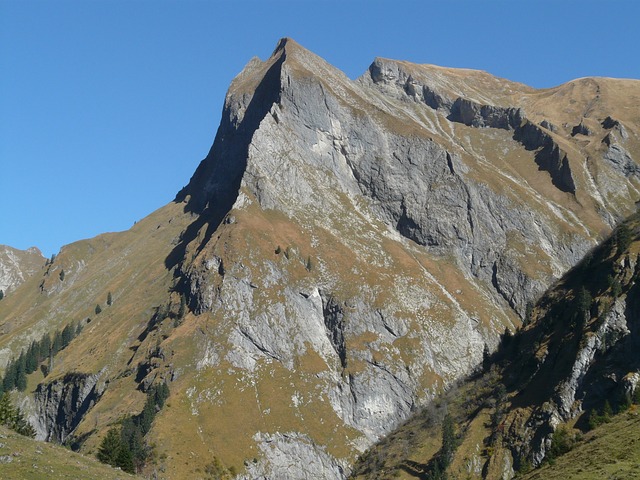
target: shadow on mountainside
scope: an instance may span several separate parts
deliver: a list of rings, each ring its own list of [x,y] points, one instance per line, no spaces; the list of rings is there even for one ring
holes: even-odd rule
[[[207,157],[201,162],[188,185],[177,194],[175,202],[186,202],[184,212],[198,215],[196,219],[182,233],[180,241],[165,259],[165,266],[170,270],[183,262],[188,246],[199,236],[202,229],[207,228],[195,250],[196,254],[203,249],[231,209],[238,197],[243,176],[247,166],[248,149],[254,132],[258,129],[260,123],[273,104],[279,102],[281,85],[280,77],[281,67],[285,57],[284,52],[267,71],[257,87],[242,119],[238,125],[234,125],[232,112],[226,107],[213,145]]]

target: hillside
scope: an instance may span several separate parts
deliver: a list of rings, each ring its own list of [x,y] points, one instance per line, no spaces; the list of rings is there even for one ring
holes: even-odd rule
[[[587,255],[584,260],[551,288],[530,311],[527,324],[514,336],[505,335],[498,351],[484,360],[483,370],[436,399],[434,404],[408,421],[361,458],[355,470],[357,478],[386,478],[390,475],[400,478],[438,478],[433,469],[443,445],[442,425],[445,414],[450,414],[456,425],[457,446],[447,470],[455,478],[512,478],[515,471],[525,472],[534,467],[542,467],[521,478],[601,478],[605,473],[631,479],[638,466],[633,455],[638,427],[638,405],[628,405],[640,396],[637,353],[639,312],[637,302],[640,243],[640,214],[634,214],[617,228],[610,238]],[[557,457],[558,432],[566,432],[567,444],[577,443],[569,453]],[[591,419],[602,414],[606,401],[613,412],[622,411],[609,422],[594,428],[601,421]]]
[[[109,480],[121,480],[139,478],[111,468],[91,458],[72,452],[65,448],[51,444],[33,440],[0,426],[0,477],[5,480],[17,480],[64,479]]]
[[[630,413],[626,413],[613,417],[612,421],[599,427],[595,430],[584,435],[583,439],[569,452],[557,458],[553,464],[546,464],[541,468],[521,477],[524,480],[587,480],[605,478],[631,479],[640,477],[640,466],[637,460],[640,456],[640,445],[636,439],[640,437],[640,419],[636,408]]]
[[[640,81],[584,79],[541,91],[487,74],[377,58],[361,78],[353,80],[288,38],[281,40],[269,60],[252,59],[230,85],[213,147],[176,199],[127,230],[65,245],[56,258],[0,302],[0,366],[7,367],[36,341],[72,325],[79,334],[29,375],[26,388],[13,396],[30,417],[41,439],[65,443],[93,455],[108,430],[141,413],[152,385],[168,384],[170,396],[144,439],[154,452],[144,472],[163,471],[166,478],[196,478],[217,465],[248,477],[345,479],[356,457],[461,378],[471,376],[487,351],[496,349],[505,330],[515,330],[527,316],[527,307],[573,266],[624,217],[633,212],[640,195],[640,168],[634,155],[640,145]]]

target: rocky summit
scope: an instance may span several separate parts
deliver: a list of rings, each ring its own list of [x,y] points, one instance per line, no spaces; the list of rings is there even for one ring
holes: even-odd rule
[[[69,443],[85,453],[94,453],[109,429],[125,416],[139,414],[153,385],[168,384],[171,394],[146,435],[156,454],[143,468],[163,478],[199,478],[215,468],[241,478],[346,478],[357,456],[455,381],[474,372],[485,352],[495,349],[504,330],[518,328],[530,305],[634,209],[640,197],[640,81],[599,78],[579,79],[552,89],[538,90],[479,71],[452,69],[379,58],[355,81],[290,39],[282,39],[268,60],[252,59],[231,84],[213,146],[177,199],[125,231],[71,244],[0,302],[0,361],[6,366],[34,341],[71,323],[84,327],[44,370],[31,373],[26,391],[13,393],[43,439]]]

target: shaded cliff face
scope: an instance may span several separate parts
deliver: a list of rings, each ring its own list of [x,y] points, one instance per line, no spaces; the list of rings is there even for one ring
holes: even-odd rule
[[[73,418],[43,421],[42,432],[60,439],[69,435],[86,439],[85,449],[95,448],[105,425],[142,408],[143,392],[152,382],[170,381],[170,404],[157,416],[151,434],[170,478],[191,478],[215,457],[253,478],[345,477],[354,458],[454,380],[468,374],[481,362],[484,346],[495,347],[504,329],[517,327],[526,307],[587,251],[618,217],[631,211],[639,195],[637,169],[638,109],[624,109],[619,91],[628,92],[624,102],[638,102],[639,83],[590,78],[541,92],[476,71],[445,69],[380,59],[356,82],[286,38],[267,61],[253,59],[231,84],[213,148],[176,200],[127,231],[67,246],[45,272],[19,288],[24,296],[0,305],[2,325],[11,335],[1,340],[5,357],[66,320],[92,320],[62,353],[38,392],[33,414],[53,418],[60,407]],[[64,383],[67,372],[79,372],[88,381]],[[104,307],[109,293],[113,293],[113,306]]]

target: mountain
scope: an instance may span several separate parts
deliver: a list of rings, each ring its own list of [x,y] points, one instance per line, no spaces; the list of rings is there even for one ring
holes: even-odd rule
[[[70,443],[85,453],[94,453],[109,428],[142,411],[150,386],[167,382],[171,393],[166,405],[156,416],[147,438],[156,445],[155,462],[145,468],[170,478],[193,478],[220,464],[246,478],[345,478],[357,456],[457,380],[473,373],[486,352],[496,349],[505,330],[518,328],[534,300],[573,266],[624,217],[632,213],[639,195],[640,168],[634,155],[640,144],[640,81],[597,78],[582,79],[541,91],[482,73],[377,58],[363,76],[354,81],[290,39],[282,39],[268,60],[252,59],[230,85],[213,147],[177,198],[128,230],[66,245],[41,274],[32,276],[0,303],[0,365],[6,365],[33,341],[71,324],[84,328],[45,368],[29,375],[27,390],[13,396],[30,415],[41,439]]]
[[[617,478],[636,478],[637,469],[634,440],[638,432],[638,404],[640,400],[640,358],[638,354],[640,314],[638,295],[640,271],[640,214],[636,213],[620,225],[608,239],[596,248],[541,297],[529,313],[529,322],[514,336],[506,335],[492,358],[485,359],[484,373],[476,375],[437,398],[435,405],[415,416],[364,456],[356,467],[356,478],[387,478],[392,474],[400,478],[438,478],[434,466],[443,451],[442,420],[445,410],[457,426],[457,449],[450,459],[448,472],[455,478],[512,479],[515,470],[523,478],[599,478],[613,476]]]
[[[40,271],[44,264],[45,260],[41,253],[37,248],[33,247],[26,250],[20,250],[4,245],[0,245],[0,289],[5,294],[14,289],[32,275]]]

